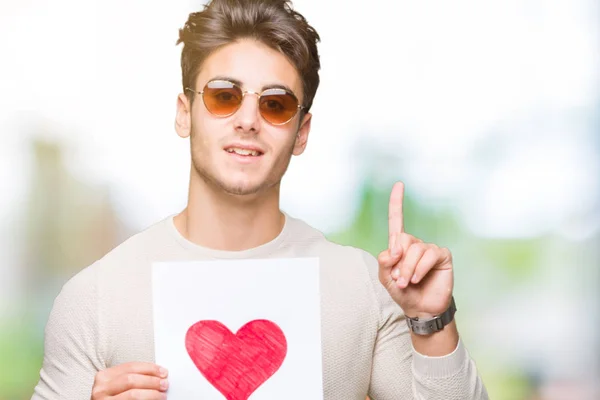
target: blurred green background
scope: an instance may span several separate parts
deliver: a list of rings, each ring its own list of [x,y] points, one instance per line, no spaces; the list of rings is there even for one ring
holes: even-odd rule
[[[406,183],[405,226],[409,233],[452,250],[455,262],[459,330],[482,375],[492,400],[600,399],[600,106],[599,5],[592,0],[558,1],[447,2],[373,1],[367,6],[358,2],[299,0],[293,3],[321,33],[322,82],[313,107],[314,121],[307,153],[293,160],[282,186],[282,209],[322,230],[331,240],[364,248],[375,255],[387,245],[387,209],[391,186],[397,179]],[[188,143],[174,135],[173,124],[175,99],[180,90],[179,49],[174,46],[178,29],[201,2],[148,3],[138,0],[127,2],[3,1],[0,10],[0,194],[0,400],[30,399],[42,362],[44,327],[55,296],[70,277],[134,233],[179,210],[185,205],[189,164]]]

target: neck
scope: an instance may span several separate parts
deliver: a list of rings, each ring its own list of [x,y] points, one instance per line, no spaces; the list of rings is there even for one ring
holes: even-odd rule
[[[202,178],[191,179],[187,206],[181,213],[174,217],[175,226],[184,237],[192,242],[201,246],[217,250],[232,251],[240,251],[254,248],[269,242],[277,237],[283,228],[285,218],[279,207],[279,184],[271,188],[264,193],[244,196],[231,195],[206,183]]]

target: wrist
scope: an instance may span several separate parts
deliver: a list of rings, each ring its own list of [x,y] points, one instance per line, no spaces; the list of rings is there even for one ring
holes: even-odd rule
[[[404,315],[408,318],[423,320],[434,318],[439,316],[450,309],[453,304],[454,300],[453,295],[451,295],[445,300],[445,304],[435,310],[424,311],[414,308],[406,308],[400,307],[403,309]],[[454,307],[456,306],[454,302]]]
[[[415,311],[417,310],[412,310],[414,311],[409,311],[404,313],[406,317],[412,319],[425,320],[434,318],[438,315],[430,313]]]
[[[453,296],[448,307],[444,312],[437,315],[432,315],[428,313],[417,313],[417,316],[412,316],[405,312],[407,325],[413,334],[425,336],[441,331],[454,320],[454,313],[457,311]]]
[[[418,335],[414,333],[411,333],[411,340],[414,350],[420,355],[428,357],[441,357],[449,355],[455,351],[459,342],[459,336],[455,320],[454,320],[441,331],[427,335]]]

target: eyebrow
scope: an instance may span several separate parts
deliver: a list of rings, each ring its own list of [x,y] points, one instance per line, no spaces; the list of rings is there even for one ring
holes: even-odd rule
[[[259,92],[262,92],[269,89],[282,89],[290,93],[295,94],[293,90],[286,85],[282,84],[272,83],[274,84],[269,84],[262,87]],[[229,81],[241,87],[244,87],[243,83],[239,80],[228,76],[215,76],[208,81],[221,80]]]

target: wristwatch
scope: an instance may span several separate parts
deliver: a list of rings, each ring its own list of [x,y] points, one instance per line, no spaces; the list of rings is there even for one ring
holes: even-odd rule
[[[417,318],[406,317],[406,321],[410,329],[417,335],[428,335],[440,331],[454,319],[454,315],[457,310],[454,299],[452,296],[450,307],[447,310],[438,316],[428,319],[420,320],[417,316]]]

